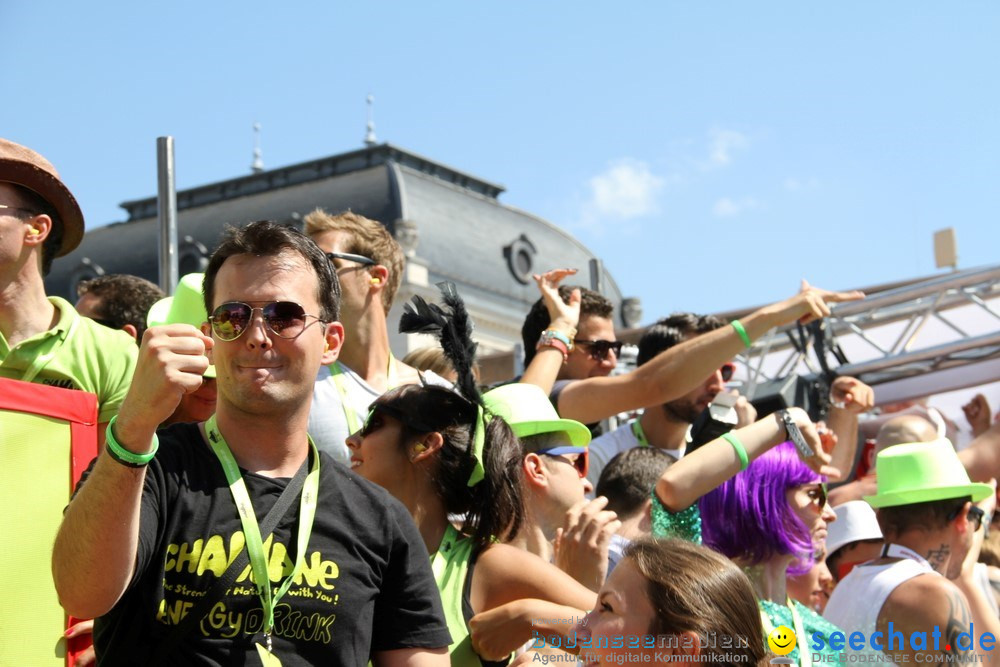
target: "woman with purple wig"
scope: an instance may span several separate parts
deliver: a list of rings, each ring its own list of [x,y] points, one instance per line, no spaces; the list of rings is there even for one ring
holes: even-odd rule
[[[654,492],[653,516],[654,536],[672,535],[702,542],[732,559],[745,570],[759,599],[765,634],[782,625],[792,628],[802,643],[816,631],[826,636],[837,629],[812,611],[786,597],[785,574],[808,570],[814,549],[825,540],[827,523],[836,517],[826,506],[825,475],[840,476],[838,471],[826,465],[830,460],[809,417],[802,409],[794,408],[769,416],[711,442],[669,467],[658,482]],[[788,657],[805,667],[809,662],[809,652],[795,648]]]
[[[744,568],[758,596],[765,633],[781,625],[794,629],[796,637],[810,637],[817,632],[827,637],[840,630],[812,610],[787,595],[786,576],[805,574],[813,565],[814,553],[824,547],[828,523],[837,518],[826,502],[826,479],[803,463],[791,442],[785,442],[765,453],[746,469],[701,498],[699,504],[703,519],[703,536],[705,544],[725,555]],[[797,647],[788,657],[804,666],[809,664],[809,651]],[[837,652],[827,648],[825,652],[834,656]]]

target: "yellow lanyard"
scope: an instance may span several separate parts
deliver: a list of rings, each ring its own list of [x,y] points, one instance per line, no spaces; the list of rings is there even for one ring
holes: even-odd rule
[[[263,666],[282,665],[273,654],[271,636],[274,624],[274,610],[279,600],[287,591],[304,566],[308,544],[316,511],[320,468],[319,456],[311,437],[309,441],[312,457],[312,463],[301,493],[296,560],[292,570],[277,589],[272,591],[267,561],[257,519],[241,473],[228,445],[217,426],[214,413],[206,423],[205,427],[212,447],[224,470],[242,525],[254,579],[257,585],[264,616],[264,631],[266,647],[256,644]]]
[[[796,639],[799,643],[797,647],[799,651],[799,663],[800,667],[811,667],[811,658],[802,643],[807,639],[803,622],[791,599],[786,597],[786,606],[790,610],[793,622]],[[774,631],[774,627],[768,615],[763,608],[760,608],[760,614],[765,636],[770,635]]]
[[[632,431],[639,443],[640,447],[649,447],[650,445],[638,418],[631,423]]]
[[[334,384],[340,396],[342,409],[347,423],[349,435],[354,434],[361,429],[363,421],[357,412],[350,403],[346,381],[344,367],[338,360],[329,366]],[[387,377],[387,391],[398,386],[398,374],[396,362],[390,351],[388,360]]]

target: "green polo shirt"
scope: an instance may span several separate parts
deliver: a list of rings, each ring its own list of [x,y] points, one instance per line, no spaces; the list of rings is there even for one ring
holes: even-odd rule
[[[49,301],[59,310],[59,318],[55,327],[25,340],[11,348],[0,332],[0,377],[23,380],[37,358],[41,361],[31,382],[90,392],[98,397],[98,423],[107,422],[117,413],[129,387],[136,361],[137,347],[134,340],[125,332],[111,329],[79,315],[70,303],[58,297],[49,297]]]

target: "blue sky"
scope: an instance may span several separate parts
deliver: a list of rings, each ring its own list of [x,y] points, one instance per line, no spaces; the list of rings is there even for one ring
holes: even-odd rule
[[[508,187],[500,199],[570,229],[602,257],[624,293],[642,298],[646,322],[675,310],[715,311],[777,300],[796,291],[801,277],[830,288],[856,287],[935,273],[931,237],[937,228],[956,227],[961,268],[996,263],[1000,232],[996,217],[1000,168],[1000,90],[995,81],[1000,55],[1000,5],[989,3],[841,2],[423,3],[43,2],[5,0],[0,6],[4,103],[0,108],[0,134],[35,148],[54,162],[80,200],[91,226],[124,219],[119,202],[155,194],[155,136],[175,136],[179,187],[189,187],[249,172],[253,122],[261,122],[264,162],[271,168],[361,147],[367,94],[373,93],[378,138]]]

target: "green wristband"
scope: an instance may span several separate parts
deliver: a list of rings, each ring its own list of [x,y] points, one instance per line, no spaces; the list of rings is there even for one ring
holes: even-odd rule
[[[737,319],[730,322],[731,325],[735,330],[747,348],[752,347],[752,341],[749,336],[741,322]]]
[[[114,438],[113,427],[117,418],[115,415],[109,422],[106,432],[106,451],[114,460],[121,464],[129,467],[138,468],[146,466],[155,456],[158,449],[158,439],[155,432],[152,439],[153,446],[151,451],[146,454],[137,454],[126,449]]]
[[[721,435],[722,438],[731,444],[740,462],[740,470],[745,471],[749,464],[748,455],[743,444],[740,441],[732,432],[728,432]]]

